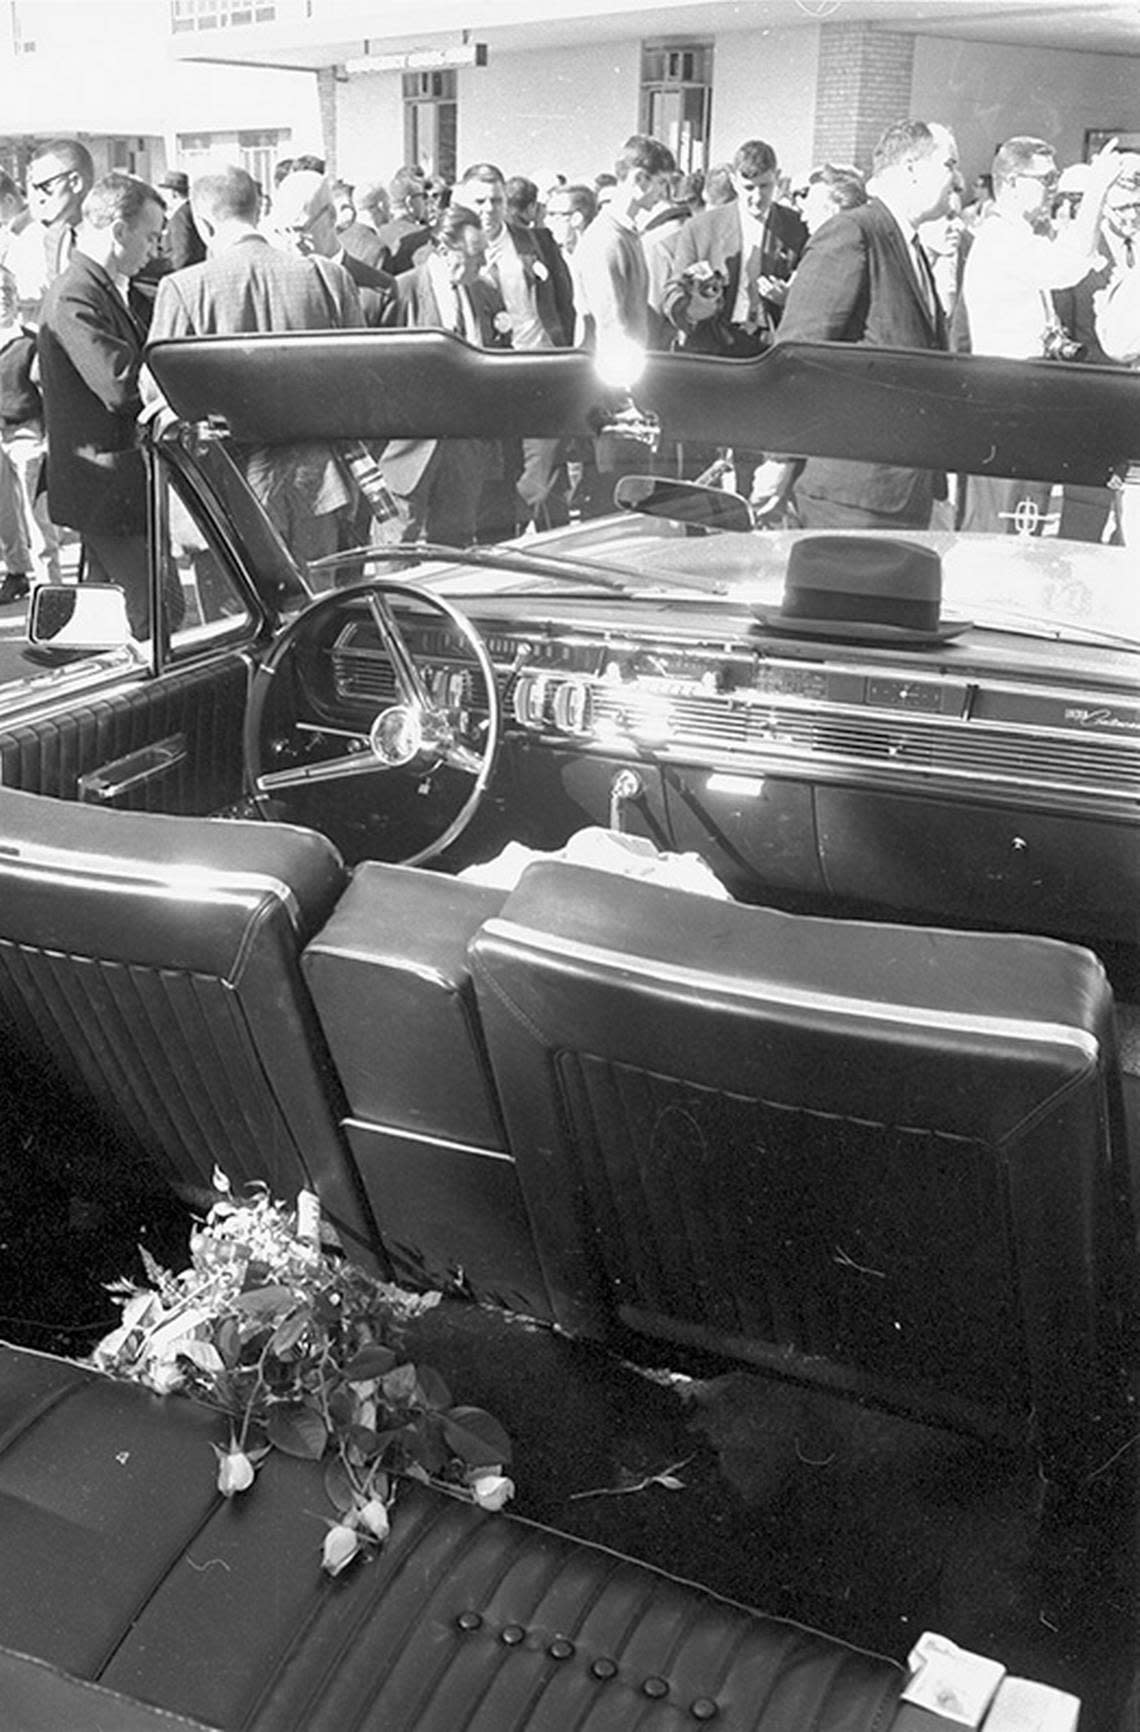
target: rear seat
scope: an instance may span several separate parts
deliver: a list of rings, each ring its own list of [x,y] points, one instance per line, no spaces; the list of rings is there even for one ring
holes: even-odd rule
[[[403,1488],[388,1543],[374,1560],[330,1581],[319,1570],[318,1551],[326,1505],[319,1465],[271,1454],[250,1497],[229,1502],[216,1495],[210,1442],[224,1439],[224,1421],[181,1397],[160,1398],[67,1362],[0,1345],[0,1663],[0,1720],[12,1732],[143,1728],[152,1721],[114,1703],[142,1704],[208,1728],[246,1732],[503,1732],[506,1727],[572,1732],[670,1732],[702,1722],[752,1732],[884,1732],[893,1725],[904,1674],[895,1663],[731,1603],[622,1557],[507,1515],[490,1515],[423,1486]],[[47,1707],[37,1720],[36,1663]],[[27,1701],[33,1708],[17,1719],[11,1705]]]

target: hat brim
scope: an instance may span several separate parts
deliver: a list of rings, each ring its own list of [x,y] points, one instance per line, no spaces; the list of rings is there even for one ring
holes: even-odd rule
[[[855,620],[814,619],[784,615],[780,610],[753,606],[751,611],[762,626],[788,636],[819,637],[855,642],[874,642],[900,645],[935,645],[951,641],[971,628],[974,622],[967,620],[943,619],[935,629],[928,631],[907,627]]]

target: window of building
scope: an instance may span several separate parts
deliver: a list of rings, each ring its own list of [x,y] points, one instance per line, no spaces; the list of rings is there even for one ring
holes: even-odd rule
[[[641,131],[669,145],[682,172],[688,173],[708,168],[712,92],[713,44],[668,41],[643,44],[642,57]]]
[[[457,173],[457,76],[454,69],[404,73],[403,81],[405,161],[422,167],[427,174],[453,182]]]
[[[174,33],[233,26],[238,27],[258,23],[275,21],[276,5],[273,0],[171,0],[172,28]]]
[[[219,161],[227,160],[240,163],[264,189],[271,189],[275,165],[289,143],[291,135],[289,129],[185,134],[177,135],[177,165],[193,177]]]

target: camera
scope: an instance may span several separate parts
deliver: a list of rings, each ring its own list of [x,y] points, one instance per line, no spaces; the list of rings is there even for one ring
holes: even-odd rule
[[[701,260],[687,267],[682,273],[682,280],[690,292],[696,292],[711,298],[722,294],[727,286],[727,274],[719,268],[712,266],[707,260]]]
[[[1061,325],[1051,325],[1045,330],[1043,352],[1045,358],[1070,362],[1082,360],[1086,352],[1086,347],[1069,336]]]

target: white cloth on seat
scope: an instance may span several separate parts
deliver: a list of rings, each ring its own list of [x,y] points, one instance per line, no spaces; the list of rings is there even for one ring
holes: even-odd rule
[[[459,878],[481,885],[508,890],[515,889],[526,867],[539,860],[552,860],[600,869],[724,900],[732,898],[704,861],[695,853],[674,853],[661,851],[648,839],[591,825],[573,834],[561,850],[543,852],[512,842],[490,861],[467,867],[458,874]]]

